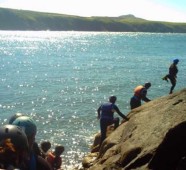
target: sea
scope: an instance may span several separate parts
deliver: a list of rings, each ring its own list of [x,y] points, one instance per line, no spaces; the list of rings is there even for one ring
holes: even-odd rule
[[[177,82],[174,92],[181,90],[186,87],[186,34],[178,33],[140,33],[124,32],[120,33],[112,32],[91,32],[59,31],[0,31],[0,119],[1,125],[7,124],[10,116],[16,113],[22,113],[33,118],[37,126],[37,131],[36,140],[40,145],[41,141],[49,140],[52,144],[52,150],[57,145],[62,145],[66,148],[62,155],[63,163],[62,168],[68,170],[74,167],[80,167],[83,157],[90,153],[90,148],[93,143],[95,135],[100,131],[99,122],[97,118],[97,108],[103,103],[108,101],[109,96],[113,95],[117,96],[117,104],[121,112],[126,115],[130,112],[130,107],[129,103],[132,96],[134,88],[147,82],[151,82],[152,86],[148,91],[147,97],[153,100],[168,95],[171,86],[170,82],[163,81],[162,77],[168,73],[168,69],[170,65],[175,58],[179,58]],[[116,112],[114,116],[118,116]]]

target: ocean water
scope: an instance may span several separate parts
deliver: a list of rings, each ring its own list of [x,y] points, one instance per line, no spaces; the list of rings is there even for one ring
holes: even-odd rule
[[[107,101],[110,95],[116,95],[118,99],[116,103],[122,112],[127,115],[130,110],[129,104],[130,98],[133,94],[133,90],[136,86],[149,81],[153,84],[148,91],[148,96],[151,100],[169,94],[170,84],[161,79],[168,71],[169,66],[174,58],[179,58],[180,62],[178,66],[179,71],[175,91],[185,88],[186,80],[186,34],[136,33],[119,33],[97,32],[56,32],[44,31],[38,32],[4,31],[0,31],[0,118],[1,124],[6,124],[9,117],[15,113],[20,112],[31,116],[36,122],[38,129],[36,140],[39,143],[44,140],[49,140],[52,144],[52,149],[56,144],[61,144],[65,146],[65,151],[62,156],[64,169],[69,169],[80,164],[83,157],[90,151],[90,147],[93,142],[94,135],[99,132],[99,124],[96,111],[101,103]]]

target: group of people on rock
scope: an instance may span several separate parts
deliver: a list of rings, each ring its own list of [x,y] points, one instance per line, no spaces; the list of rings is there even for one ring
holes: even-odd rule
[[[100,129],[101,133],[100,146],[106,137],[107,127],[110,125],[114,124],[114,129],[116,129],[119,125],[119,117],[114,118],[114,112],[116,112],[126,121],[128,121],[130,119],[122,113],[119,109],[115,103],[117,99],[116,96],[110,96],[109,99],[109,101],[101,105],[97,110],[98,115],[98,119],[100,119]],[[147,102],[152,101],[148,98],[147,97],[147,90],[151,87],[151,83],[149,82],[148,82],[143,85],[141,85],[137,86],[134,90],[134,95],[131,97],[130,102],[130,106],[131,110],[141,106],[141,101]],[[169,73],[162,78],[162,79],[167,81],[168,83],[168,79],[169,79],[172,85],[170,89],[169,95],[170,94],[172,94],[175,86],[176,86],[176,80],[178,71],[177,64],[179,63],[179,59],[174,59],[172,64],[170,65],[169,69]]]
[[[8,124],[0,126],[0,169],[6,169],[11,170],[15,169],[26,170],[56,170],[61,168],[62,162],[61,154],[64,152],[64,148],[62,145],[56,146],[54,152],[50,151],[51,147],[51,143],[47,141],[42,142],[39,147],[35,140],[37,129],[36,125],[33,119],[29,116],[18,113],[10,117]],[[106,137],[107,127],[113,124],[115,129],[119,126],[119,118],[114,118],[114,112],[117,112],[124,120],[128,121],[130,119],[122,113],[119,109],[115,103],[118,97],[115,96],[111,96],[108,102],[103,104],[99,107],[97,111],[98,115],[98,119],[100,119],[101,139],[100,145]],[[131,110],[141,106],[141,100],[147,102],[152,101],[146,97],[147,91],[151,86],[150,82],[143,85],[137,86],[134,90],[134,94],[130,101]],[[168,78],[172,85],[170,90],[170,94],[172,93],[176,84],[176,77],[178,72],[177,65],[180,59],[175,59],[171,65],[169,69],[169,73],[161,79],[168,81]]]
[[[61,154],[64,152],[64,148],[61,144],[56,146],[54,152],[51,150],[51,144],[49,141],[45,141],[41,142],[40,147],[35,140],[37,129],[36,125],[33,119],[25,114],[17,113],[9,119],[8,124],[0,126],[0,169],[12,170],[16,169],[25,170],[57,170],[61,168],[62,162]]]

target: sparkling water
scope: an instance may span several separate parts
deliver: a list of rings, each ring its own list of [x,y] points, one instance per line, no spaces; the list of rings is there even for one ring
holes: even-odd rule
[[[10,116],[18,112],[31,116],[36,122],[38,129],[36,140],[39,143],[44,140],[49,140],[52,144],[52,150],[57,144],[61,144],[65,147],[65,151],[62,156],[63,160],[63,168],[68,169],[81,163],[82,158],[90,151],[90,147],[93,143],[94,135],[99,132],[99,124],[96,111],[101,103],[107,101],[110,95],[116,95],[118,99],[116,104],[125,115],[130,111],[129,101],[133,94],[133,89],[138,85],[144,84],[146,82],[151,82],[152,86],[148,91],[148,97],[152,100],[162,96],[168,95],[171,84],[161,80],[163,76],[168,73],[168,68],[174,58],[180,58],[178,66],[179,71],[175,91],[185,88],[186,76],[186,34],[125,33],[91,32],[52,32],[48,31],[34,32],[24,31],[26,32],[17,31],[13,32],[9,31],[0,31],[0,116],[1,124],[6,124]]]

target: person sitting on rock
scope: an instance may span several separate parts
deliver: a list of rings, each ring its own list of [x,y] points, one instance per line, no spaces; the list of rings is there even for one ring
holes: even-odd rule
[[[117,99],[116,96],[110,96],[109,98],[109,102],[107,102],[103,104],[99,107],[97,111],[98,115],[98,119],[100,119],[101,136],[100,146],[106,137],[107,127],[110,125],[114,124],[114,129],[116,129],[119,125],[119,118],[114,118],[114,112],[117,112],[123,119],[128,120],[128,118],[123,114],[121,112],[115,103]]]
[[[131,110],[136,108],[140,106],[141,106],[141,100],[145,101],[146,102],[152,101],[150,99],[146,97],[147,93],[147,88],[148,90],[151,86],[151,83],[149,82],[147,83],[143,84],[145,85],[140,85],[135,88],[134,90],[134,94],[130,101]]]

